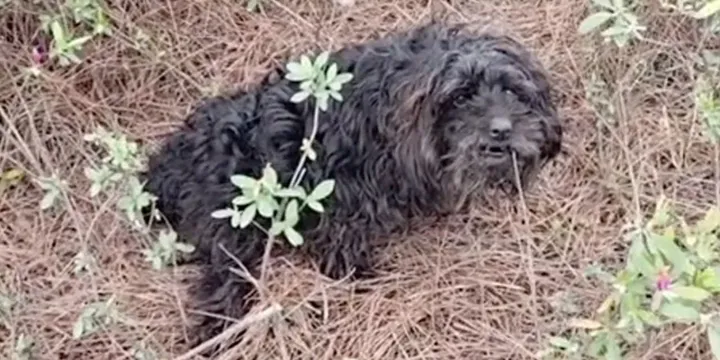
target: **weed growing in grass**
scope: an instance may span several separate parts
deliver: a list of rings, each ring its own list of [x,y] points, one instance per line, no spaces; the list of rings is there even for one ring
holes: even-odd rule
[[[659,0],[662,7],[702,21],[704,27],[714,33],[720,32],[720,0]]]
[[[100,0],[67,0],[64,4],[60,6],[58,13],[40,16],[42,30],[53,37],[52,44],[49,55],[51,59],[57,59],[59,65],[66,66],[81,62],[78,53],[83,50],[83,45],[97,36],[112,35],[111,25]],[[74,33],[79,26],[81,33]]]
[[[112,296],[105,301],[94,302],[88,305],[84,308],[80,316],[76,321],[73,327],[72,335],[74,339],[79,339],[88,335],[94,333],[118,322],[121,318],[116,306],[114,296]]]
[[[720,87],[717,85],[720,80],[720,54],[708,51],[701,55],[701,62],[704,68],[703,73],[699,77],[696,86],[695,103],[704,127],[704,133],[716,146],[720,146]]]
[[[102,147],[108,155],[101,159],[101,164],[96,167],[89,167],[85,169],[85,175],[92,183],[89,191],[91,197],[97,197],[101,192],[120,193],[116,203],[117,208],[124,213],[128,221],[138,230],[147,235],[150,224],[144,224],[142,220],[142,209],[151,206],[153,211],[156,197],[143,189],[143,185],[137,176],[143,165],[138,144],[131,141],[124,135],[118,135],[110,133],[101,127],[95,133],[85,136],[85,140]],[[145,250],[146,259],[156,269],[161,269],[168,265],[175,264],[178,252],[189,253],[194,252],[194,247],[188,244],[177,242],[177,234],[171,230],[160,231],[159,237],[150,250]],[[154,211],[155,218],[162,216],[158,211]]]
[[[300,82],[300,91],[292,96],[291,101],[297,103],[307,100],[311,95],[316,100],[311,134],[309,138],[305,138],[301,147],[302,155],[298,165],[287,188],[279,183],[277,174],[270,164],[266,165],[259,180],[245,175],[235,175],[231,177],[232,183],[241,190],[241,194],[232,200],[232,207],[217,210],[211,214],[215,218],[229,218],[233,227],[245,228],[252,223],[262,229],[272,237],[282,234],[292,246],[300,246],[304,241],[302,235],[295,230],[301,212],[306,206],[317,212],[325,211],[321,201],[330,195],[334,189],[335,181],[331,179],[322,180],[309,194],[299,185],[304,174],[304,165],[307,160],[314,161],[317,155],[312,147],[318,127],[319,112],[328,110],[330,98],[339,101],[344,100],[339,92],[342,86],[353,78],[351,73],[338,73],[338,67],[334,63],[327,66],[330,52],[322,52],[312,62],[308,56],[302,55],[299,62],[292,62],[287,65],[288,73],[285,77],[292,81]],[[255,221],[257,214],[271,220],[271,227],[267,230]]]
[[[703,328],[716,358],[720,360],[720,312],[713,308],[713,296],[720,293],[720,208],[710,208],[702,219],[690,225],[681,217],[675,215],[665,199],[661,198],[652,217],[644,225],[635,227],[628,235],[630,246],[625,267],[615,274],[610,274],[596,265],[588,269],[586,275],[598,278],[613,288],[611,293],[599,307],[593,319],[574,319],[569,324],[578,331],[568,337],[553,337],[550,341],[551,347],[541,354],[542,359],[581,359],[583,355],[598,359],[622,359],[631,346],[647,339],[647,331],[675,324],[686,324]]]
[[[85,169],[85,175],[91,182],[89,193],[92,198],[97,198],[102,194],[106,194],[108,199],[115,199],[116,208],[122,212],[133,227],[146,237],[151,238],[149,228],[152,224],[143,224],[141,210],[149,205],[154,209],[155,196],[143,190],[143,185],[136,174],[144,167],[139,146],[124,135],[118,135],[100,128],[95,132],[85,136],[85,140],[99,147],[105,153],[97,166],[90,166]],[[86,306],[73,326],[72,333],[75,340],[104,329],[122,320],[116,307],[115,298],[112,296],[105,301],[94,302]],[[147,261],[157,270],[176,263],[178,253],[191,253],[195,248],[188,244],[178,242],[176,233],[170,229],[162,230],[150,249],[143,252]],[[41,208],[48,209],[65,196],[66,183],[55,176],[39,180],[40,186],[47,191],[41,202]],[[83,247],[73,259],[75,276],[92,271],[98,263],[87,249]],[[153,359],[153,353],[143,348],[135,352],[135,359]],[[161,216],[155,211],[156,219]]]
[[[60,179],[56,173],[48,177],[42,177],[37,180],[38,185],[46,192],[40,203],[40,208],[43,210],[47,210],[57,205],[59,199],[63,196],[64,190],[67,186],[67,181]]]
[[[549,339],[549,346],[537,355],[543,359],[623,359],[633,346],[646,340],[648,332],[676,324],[686,324],[703,330],[714,357],[720,360],[720,313],[717,309],[715,296],[720,292],[720,208],[714,207],[708,209],[703,218],[691,225],[672,211],[664,197],[657,202],[653,216],[643,224],[636,225],[628,234],[629,248],[625,267],[612,274],[597,266],[588,268],[585,275],[598,278],[613,289],[592,317],[571,320],[569,326],[574,329],[569,336],[554,336]],[[696,87],[696,104],[707,135],[717,147],[720,143],[720,100],[716,83],[720,59],[705,51],[702,61],[706,67]],[[595,4],[606,9],[589,16],[580,25],[580,33],[591,32],[612,18],[617,18],[623,1],[594,0]],[[587,90],[587,96],[603,118],[612,119],[614,115],[612,104],[603,100],[607,98],[605,87],[593,77]],[[696,18],[708,18],[720,11],[720,1],[694,2],[692,7],[684,7],[688,2],[678,5],[682,11]],[[602,36],[613,35],[613,31],[605,31]],[[608,11],[611,4],[616,11]]]

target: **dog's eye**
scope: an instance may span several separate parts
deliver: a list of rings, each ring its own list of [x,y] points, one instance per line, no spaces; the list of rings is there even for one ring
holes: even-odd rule
[[[461,130],[461,124],[457,123],[458,122],[454,122],[447,125],[447,131],[452,134],[455,133],[456,133]]]
[[[467,93],[463,93],[459,94],[453,98],[453,104],[455,107],[459,107],[463,105],[470,99],[471,95]]]

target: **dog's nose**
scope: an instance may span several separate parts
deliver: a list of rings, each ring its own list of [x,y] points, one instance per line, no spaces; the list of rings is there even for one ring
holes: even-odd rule
[[[507,139],[512,129],[512,124],[509,118],[503,117],[496,117],[491,121],[490,128],[490,134],[493,140],[502,141]]]

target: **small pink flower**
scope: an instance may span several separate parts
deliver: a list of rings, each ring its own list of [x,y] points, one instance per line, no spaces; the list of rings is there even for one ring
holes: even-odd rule
[[[663,291],[669,289],[672,283],[672,281],[668,273],[668,271],[667,267],[661,270],[656,280],[656,289],[659,291]]]
[[[48,58],[48,54],[44,46],[40,44],[33,46],[32,51],[32,58],[33,62],[37,65],[41,65],[45,63],[46,62]]]

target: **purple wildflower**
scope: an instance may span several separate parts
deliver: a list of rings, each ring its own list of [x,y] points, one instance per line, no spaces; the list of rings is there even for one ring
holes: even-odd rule
[[[672,283],[672,281],[668,273],[668,269],[667,268],[663,268],[658,275],[656,282],[656,289],[659,291],[663,291],[669,289]]]
[[[39,44],[32,47],[32,58],[33,62],[37,65],[41,65],[45,63],[47,61],[48,57],[48,53],[44,46],[41,44]]]

